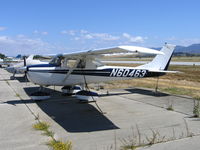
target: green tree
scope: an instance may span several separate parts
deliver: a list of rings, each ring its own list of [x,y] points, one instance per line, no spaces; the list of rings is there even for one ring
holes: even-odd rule
[[[0,54],[0,58],[3,59],[5,58],[5,55],[1,53]]]

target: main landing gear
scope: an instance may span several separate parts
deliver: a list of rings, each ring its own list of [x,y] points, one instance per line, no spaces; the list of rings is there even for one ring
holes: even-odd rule
[[[43,87],[41,85],[39,89],[37,92],[31,93],[30,97],[31,97],[32,100],[38,101],[45,100],[50,98],[50,93],[48,93],[43,91]]]
[[[83,89],[79,86],[65,86],[61,88],[61,89],[63,93],[63,95],[65,95],[69,96],[74,95],[78,92],[82,90]]]

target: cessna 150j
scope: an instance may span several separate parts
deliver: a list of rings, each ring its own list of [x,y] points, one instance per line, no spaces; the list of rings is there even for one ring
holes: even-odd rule
[[[32,82],[41,86],[48,86],[52,85],[57,86],[68,86],[72,87],[76,85],[83,85],[89,83],[95,83],[108,81],[115,80],[120,80],[136,78],[142,78],[147,77],[160,76],[173,71],[167,71],[175,46],[170,44],[165,44],[161,50],[159,51],[147,48],[132,46],[121,46],[110,48],[103,49],[93,50],[82,52],[78,52],[67,54],[63,54],[55,56],[48,64],[41,64],[28,66],[25,68],[28,79]],[[140,66],[134,67],[110,66],[105,66],[102,62],[98,60],[99,56],[104,54],[123,53],[137,53],[137,52],[141,53],[156,54],[156,57],[150,62],[146,64]]]

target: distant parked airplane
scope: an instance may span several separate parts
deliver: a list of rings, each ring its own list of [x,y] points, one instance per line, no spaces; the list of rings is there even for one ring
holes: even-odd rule
[[[10,67],[9,66],[14,64],[17,63],[24,61],[23,60],[21,56],[22,55],[18,55],[15,57],[11,57],[9,56],[4,58],[3,61],[1,59],[0,62],[1,67],[4,66]]]
[[[3,63],[3,59],[0,59],[0,67],[2,67]]]
[[[11,66],[6,68],[7,71],[13,74],[10,78],[10,79],[14,79],[15,78],[15,74],[22,74],[25,72],[21,72],[20,69],[22,67],[30,65],[39,64],[48,64],[48,62],[46,62],[38,60],[33,59],[34,55],[30,55],[26,60],[24,56],[24,60],[21,62],[14,64]]]

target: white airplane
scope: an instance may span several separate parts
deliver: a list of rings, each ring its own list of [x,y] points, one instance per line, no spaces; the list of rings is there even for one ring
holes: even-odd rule
[[[15,57],[5,57],[5,58],[0,60],[0,67],[5,66],[9,67],[9,66],[23,61],[23,59],[21,59],[21,55],[19,55]]]
[[[0,67],[2,67],[3,63],[3,59],[0,59]]]
[[[21,70],[20,68],[24,66],[32,65],[37,64],[48,64],[48,62],[46,62],[38,60],[33,59],[34,55],[30,55],[26,60],[24,57],[24,61],[14,64],[12,66],[5,68],[7,71],[13,74],[10,78],[10,79],[14,79],[15,78],[15,74],[22,74],[25,72],[21,71]]]
[[[101,49],[82,52],[78,52],[67,54],[57,55],[47,64],[34,65],[28,66],[24,68],[26,72],[28,79],[32,82],[41,86],[48,86],[52,85],[57,86],[68,86],[73,87],[76,85],[87,85],[87,83],[95,83],[108,81],[115,80],[123,80],[127,79],[140,78],[160,76],[170,72],[175,73],[174,71],[167,71],[170,62],[175,46],[170,44],[165,44],[161,50],[159,51],[147,48],[132,46],[121,46],[110,48]],[[133,67],[111,66],[107,66],[100,62],[98,59],[100,55],[105,54],[122,53],[126,53],[135,52],[153,54],[157,54],[155,58],[150,62],[144,65]]]

